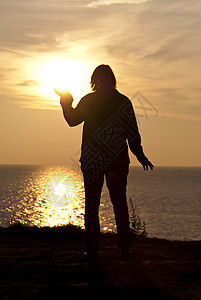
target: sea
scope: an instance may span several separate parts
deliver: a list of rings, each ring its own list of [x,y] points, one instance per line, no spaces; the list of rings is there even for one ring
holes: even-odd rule
[[[0,227],[7,227],[12,224],[19,221],[25,225],[34,226],[57,226],[71,223],[79,226],[84,227],[84,201],[85,203],[83,178],[80,169],[72,166],[54,166],[22,165],[0,165]],[[171,240],[201,240],[201,167],[157,167],[152,171],[144,171],[141,167],[131,166],[128,177],[127,194],[127,198],[130,214],[131,212],[131,202],[135,208],[135,213],[145,225],[148,237],[153,237]],[[104,182],[99,213],[101,229],[103,231],[116,231],[116,227],[113,210],[108,191]]]

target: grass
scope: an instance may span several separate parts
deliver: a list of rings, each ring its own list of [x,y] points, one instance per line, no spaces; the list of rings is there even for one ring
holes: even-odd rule
[[[146,223],[144,221],[142,222],[140,217],[136,212],[136,206],[130,197],[129,201],[129,205],[130,219],[130,225],[131,231],[133,234],[134,235],[143,237],[147,237],[148,234],[146,230]]]
[[[38,238],[47,240],[52,241],[60,240],[65,236],[67,237],[69,241],[78,240],[83,240],[84,238],[84,230],[80,227],[72,224],[68,224],[60,226],[49,227],[49,226],[40,227],[27,225],[18,221],[9,225],[9,227],[5,228],[0,228],[0,232],[8,233],[10,235],[15,235],[15,233],[17,237],[26,237],[27,239]]]

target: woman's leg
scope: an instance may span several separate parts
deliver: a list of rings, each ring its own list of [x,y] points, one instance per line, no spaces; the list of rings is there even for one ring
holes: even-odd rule
[[[84,176],[85,196],[85,221],[86,241],[86,249],[88,253],[97,252],[99,247],[100,226],[99,221],[99,209],[101,193],[104,181],[104,173],[102,172],[101,171],[97,177],[93,179],[93,181],[89,183]]]
[[[129,248],[131,243],[130,238],[129,216],[126,198],[127,174],[128,176],[128,166],[123,166],[119,167],[115,166],[115,167],[108,168],[108,169],[106,173],[106,180],[110,195],[113,206],[117,228],[118,240],[118,244],[121,249],[127,251]]]

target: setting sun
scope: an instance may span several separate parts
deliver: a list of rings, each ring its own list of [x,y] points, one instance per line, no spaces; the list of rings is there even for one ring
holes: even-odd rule
[[[62,90],[68,90],[72,95],[76,104],[83,95],[89,92],[90,72],[89,67],[85,64],[77,61],[61,59],[54,59],[42,65],[39,72],[38,77],[41,83],[41,87],[40,87],[42,95],[52,99],[53,101],[58,100],[58,96],[54,92],[54,88]]]

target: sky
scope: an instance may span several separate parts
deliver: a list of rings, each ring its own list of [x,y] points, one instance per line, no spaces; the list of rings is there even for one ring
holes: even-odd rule
[[[0,164],[78,164],[80,152],[82,125],[72,128],[68,127],[63,118],[58,96],[54,95],[54,87],[67,88],[72,94],[76,105],[82,96],[90,91],[90,77],[95,67],[103,63],[111,66],[116,76],[118,90],[130,98],[134,107],[145,153],[155,166],[201,166],[201,87],[200,83],[201,73],[200,65],[201,61],[201,0],[71,0],[0,0],[0,103],[0,143]],[[139,164],[131,153],[131,164]]]

